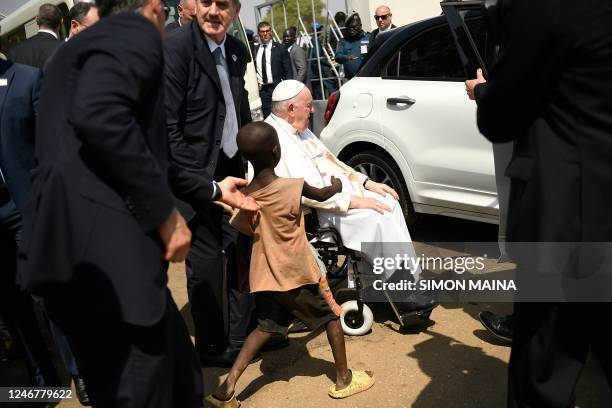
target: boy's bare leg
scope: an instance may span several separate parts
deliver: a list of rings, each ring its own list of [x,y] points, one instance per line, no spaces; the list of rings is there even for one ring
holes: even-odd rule
[[[351,383],[352,375],[348,368],[345,346],[344,333],[339,319],[335,319],[327,323],[326,328],[327,337],[331,347],[336,368],[336,389],[340,390],[347,387]],[[371,377],[372,373],[368,372],[368,373]]]
[[[218,399],[225,401],[230,399],[234,392],[237,381],[243,373],[257,353],[268,341],[274,333],[262,331],[256,327],[246,339],[226,379],[217,389],[213,396]]]

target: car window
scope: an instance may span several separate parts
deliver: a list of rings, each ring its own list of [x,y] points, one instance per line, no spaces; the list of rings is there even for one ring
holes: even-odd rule
[[[483,18],[473,18],[466,21],[466,25],[475,43],[477,49],[483,59],[486,59],[487,53],[487,32]]]
[[[475,77],[476,69],[481,68],[481,60],[487,68],[491,66],[491,57],[493,54],[493,50],[487,42],[487,32],[484,20],[478,17],[476,18],[465,18],[463,25],[456,28],[455,33],[457,41],[460,46],[460,52],[465,60],[464,66],[468,73],[470,78]],[[473,49],[475,45],[476,50]]]
[[[455,44],[448,26],[444,25],[427,31],[412,39],[399,50],[395,56],[391,58],[383,73],[384,78],[435,80],[463,81],[466,77],[463,67],[459,59]]]

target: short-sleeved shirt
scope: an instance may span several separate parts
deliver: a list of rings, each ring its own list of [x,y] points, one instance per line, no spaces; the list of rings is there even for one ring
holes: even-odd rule
[[[304,183],[304,179],[278,178],[268,185],[250,194],[261,206],[260,210],[254,212],[238,210],[229,222],[242,232],[253,237],[253,243],[249,276],[250,292],[268,291],[287,291],[308,284],[317,284],[321,278],[321,274],[306,237],[304,225],[304,219],[301,208],[301,199]]]

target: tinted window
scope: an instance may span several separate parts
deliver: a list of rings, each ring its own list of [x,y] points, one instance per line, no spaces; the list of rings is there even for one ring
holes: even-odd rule
[[[458,56],[454,41],[447,26],[442,26],[427,31],[412,39],[400,49],[387,66],[386,77],[392,77],[406,79],[462,80],[466,77]]]
[[[474,41],[478,51],[482,58],[485,59],[487,54],[486,44],[487,42],[487,31],[484,22],[483,18],[478,18],[474,19],[469,19],[466,21],[466,25]]]

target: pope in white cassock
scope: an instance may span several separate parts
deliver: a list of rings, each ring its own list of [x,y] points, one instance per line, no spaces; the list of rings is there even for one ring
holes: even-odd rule
[[[272,114],[264,120],[276,129],[281,147],[281,159],[275,170],[279,177],[304,178],[307,183],[316,187],[323,187],[330,184],[331,175],[342,180],[343,190],[325,202],[319,202],[302,197],[303,206],[316,208],[321,226],[331,225],[338,230],[346,247],[361,252],[362,259],[367,263],[360,265],[360,269],[366,267],[372,270],[373,259],[380,257],[396,257],[398,245],[385,245],[385,243],[406,243],[404,252],[410,257],[416,258],[411,239],[396,192],[389,186],[369,180],[367,176],[354,170],[335,157],[308,128],[309,118],[312,112],[312,97],[310,91],[303,83],[293,80],[282,81],[275,89],[272,98]],[[402,307],[401,313],[430,309],[436,305],[435,301],[427,296],[411,294]],[[368,253],[362,253],[362,242],[377,244],[368,246]],[[385,270],[384,276],[388,278],[395,270]],[[416,279],[420,273],[420,267],[413,271]]]

